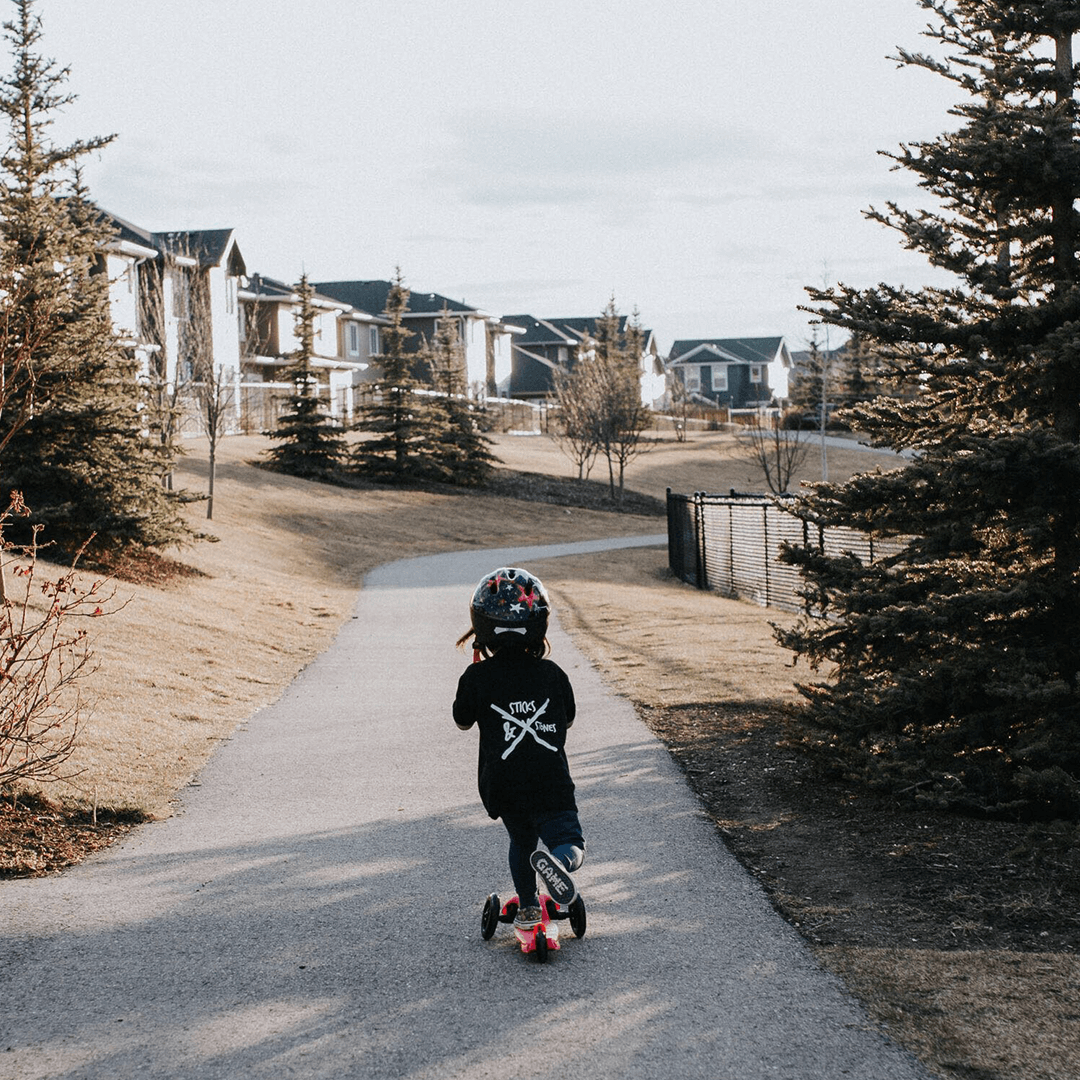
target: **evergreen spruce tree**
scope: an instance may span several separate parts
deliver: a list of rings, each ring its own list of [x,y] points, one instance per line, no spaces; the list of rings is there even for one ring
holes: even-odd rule
[[[429,480],[440,477],[441,471],[435,461],[434,432],[438,429],[431,395],[421,393],[421,384],[413,373],[416,355],[406,350],[406,344],[414,333],[404,327],[404,315],[408,308],[410,294],[399,268],[388,296],[384,313],[390,324],[382,329],[383,352],[376,358],[380,369],[379,376],[372,385],[361,408],[356,428],[364,437],[354,446],[351,462],[357,473],[364,478],[395,484]]]
[[[450,484],[465,486],[483,485],[497,459],[491,451],[491,441],[480,431],[468,402],[464,352],[460,338],[458,319],[445,308],[437,321],[434,339],[426,350],[433,386],[436,392],[433,413],[434,425],[430,435],[432,451],[431,460],[433,477]]]
[[[871,400],[890,389],[882,385],[879,377],[880,363],[877,354],[868,344],[863,336],[857,333],[852,335],[842,350],[843,364],[841,381],[837,398],[839,404],[844,407]]]
[[[269,466],[277,471],[304,478],[325,481],[340,479],[340,468],[347,452],[344,436],[322,405],[316,392],[317,380],[313,370],[315,309],[312,301],[314,292],[305,273],[297,289],[299,304],[295,318],[298,346],[292,355],[293,363],[288,370],[287,377],[294,387],[287,409],[279,418],[271,437],[279,442],[267,452]]]
[[[1080,807],[1080,506],[1080,220],[1080,161],[1072,38],[1080,27],[1080,4],[1063,0],[919,0],[940,21],[926,32],[944,47],[945,60],[901,51],[899,60],[951,79],[964,94],[956,130],[891,155],[939,200],[937,207],[910,213],[892,204],[868,216],[898,231],[906,245],[955,277],[953,287],[812,290],[821,319],[867,338],[922,390],[909,402],[881,399],[853,410],[858,427],[877,445],[916,452],[909,467],[819,487],[802,501],[800,513],[809,521],[854,527],[897,543],[900,553],[866,566],[849,556],[806,549],[789,554],[806,575],[808,604],[825,618],[806,618],[778,639],[831,676],[802,688],[815,737],[851,770],[937,804],[956,804],[987,813],[1077,816]]]
[[[842,409],[883,396],[909,398],[919,391],[918,384],[904,378],[902,371],[891,370],[888,375],[886,359],[859,332],[854,332],[845,344],[833,352],[828,370],[828,388],[830,404]]]
[[[829,357],[823,353],[815,327],[806,355],[792,379],[790,390],[790,400],[792,407],[800,410],[804,413],[818,413],[823,399],[822,378],[827,377]]]
[[[0,111],[9,123],[9,143],[0,163],[0,226],[5,256],[26,293],[5,296],[4,324],[14,332],[4,346],[28,352],[34,377],[23,384],[0,418],[0,443],[9,438],[0,463],[0,484],[5,492],[21,490],[32,513],[31,522],[47,526],[45,537],[71,551],[96,533],[91,553],[127,546],[164,547],[189,536],[160,480],[171,466],[159,449],[150,444],[143,427],[136,361],[122,349],[111,327],[108,286],[99,249],[108,236],[77,175],[81,158],[111,142],[108,136],[57,146],[48,141],[48,129],[58,111],[74,99],[63,90],[69,72],[37,54],[42,31],[32,0],[14,0],[15,18],[3,26],[14,60],[12,75],[0,81]]]

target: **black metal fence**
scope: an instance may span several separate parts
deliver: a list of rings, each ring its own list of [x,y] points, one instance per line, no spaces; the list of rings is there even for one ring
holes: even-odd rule
[[[825,528],[804,522],[768,496],[732,493],[726,496],[706,494],[680,495],[667,491],[667,509],[670,569],[677,577],[702,589],[710,589],[757,603],[789,610],[801,610],[805,604],[800,594],[802,579],[797,569],[777,561],[782,545],[815,546],[828,555],[854,554],[864,565],[898,549],[899,544],[877,540],[858,530],[842,527]]]

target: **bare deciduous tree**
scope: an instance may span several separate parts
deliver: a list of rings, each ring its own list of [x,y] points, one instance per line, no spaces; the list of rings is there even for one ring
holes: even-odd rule
[[[692,399],[691,393],[682,377],[674,371],[669,371],[667,378],[671,412],[677,442],[686,442],[687,434],[687,427]]]
[[[180,280],[182,294],[180,298],[183,316],[179,328],[179,363],[178,381],[183,380],[189,399],[194,406],[199,427],[208,440],[208,477],[207,518],[212,520],[216,474],[216,453],[220,439],[225,434],[236,403],[235,370],[214,361],[213,322],[208,271],[200,266],[185,272]]]
[[[208,478],[207,519],[212,519],[216,476],[216,452],[220,438],[226,433],[230,416],[235,412],[236,388],[234,372],[220,364],[209,364],[192,385],[192,391],[198,410],[200,425],[208,441]]]
[[[801,438],[801,430],[785,430],[776,415],[767,417],[758,412],[738,435],[745,457],[762,470],[769,490],[777,495],[787,493],[792,479],[804,462],[810,449],[809,443]]]
[[[625,469],[629,462],[647,449],[643,437],[651,422],[651,412],[641,399],[640,369],[643,347],[643,333],[636,309],[622,333],[618,333],[617,313],[612,299],[600,323],[605,335],[616,334],[610,344],[604,344],[603,350],[605,371],[604,448],[608,461],[612,496],[616,497],[614,474],[617,469],[618,483],[617,498],[622,499]]]
[[[603,453],[608,465],[610,494],[613,499],[622,498],[626,464],[646,449],[643,436],[651,421],[651,412],[641,401],[640,368],[643,334],[636,314],[625,326],[611,299],[596,323],[593,334],[585,336],[578,348],[574,368],[569,372],[555,371],[555,390],[562,417],[562,429],[559,436],[564,450],[578,466],[579,478],[586,476],[596,457]]]
[[[596,420],[596,407],[592,397],[594,388],[587,372],[580,367],[572,371],[556,369],[554,373],[554,387],[559,413],[559,423],[556,430],[555,437],[562,450],[576,464],[579,481],[588,477],[600,449],[600,443]]]
[[[170,334],[165,287],[166,277],[172,274],[174,288],[180,272],[166,263],[147,263],[140,268],[138,302],[139,332],[151,348],[147,369],[146,396],[150,429],[156,434],[171,460],[177,449],[176,440],[183,422],[183,403],[188,394],[191,377],[190,369],[179,363],[174,337]],[[172,491],[174,478],[172,469],[162,478],[163,486]]]

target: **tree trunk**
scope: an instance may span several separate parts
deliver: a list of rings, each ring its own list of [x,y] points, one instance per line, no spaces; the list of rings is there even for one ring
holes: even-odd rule
[[[1060,181],[1052,206],[1052,233],[1055,287],[1064,295],[1077,286],[1076,241],[1073,225],[1073,186]],[[1074,350],[1069,355],[1056,357],[1053,391],[1053,429],[1065,443],[1080,443],[1080,364]],[[1060,502],[1053,526],[1054,548],[1054,573],[1059,585],[1066,586],[1073,582],[1080,567],[1080,509],[1072,497]],[[1059,627],[1058,666],[1062,677],[1075,688],[1080,680],[1080,656],[1076,648],[1076,636],[1080,629],[1080,619],[1071,601],[1072,589],[1058,588],[1056,620]],[[1064,111],[1073,96],[1073,61],[1072,34],[1066,30],[1055,34],[1057,83],[1054,96],[1059,109]]]
[[[208,486],[207,519],[212,521],[216,467],[216,440],[211,438],[209,446],[209,465]]]

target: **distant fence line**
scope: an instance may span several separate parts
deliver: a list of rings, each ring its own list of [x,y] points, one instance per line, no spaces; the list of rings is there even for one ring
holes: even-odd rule
[[[281,417],[289,408],[295,389],[293,383],[243,380],[228,388],[226,434],[273,431]],[[483,428],[495,432],[539,433],[547,430],[549,409],[545,404],[490,397],[470,402]],[[357,420],[365,409],[379,400],[377,390],[368,385],[328,387],[325,383],[312,388],[328,415],[346,428]],[[203,428],[199,416],[199,408],[192,384],[180,398],[181,430],[186,435],[201,435]]]
[[[677,577],[697,587],[791,611],[803,610],[805,603],[799,592],[804,582],[797,568],[778,562],[782,545],[814,546],[829,556],[852,553],[865,565],[900,549],[898,543],[878,540],[850,527],[821,527],[804,521],[767,496],[752,494],[717,495],[701,493],[678,495],[667,489],[667,512],[670,568]]]

